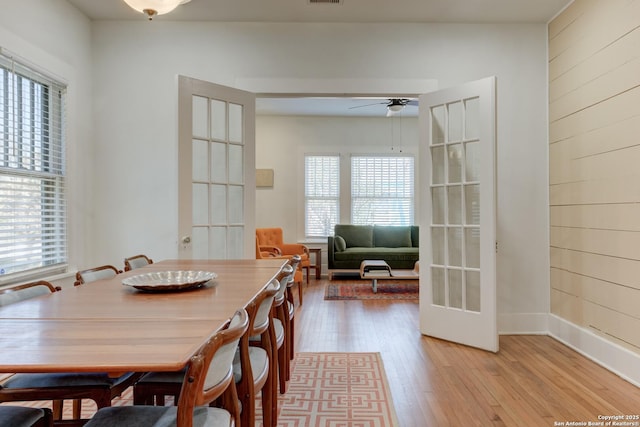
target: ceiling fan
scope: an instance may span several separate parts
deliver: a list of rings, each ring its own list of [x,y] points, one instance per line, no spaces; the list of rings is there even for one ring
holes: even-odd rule
[[[406,105],[418,106],[418,100],[409,99],[405,98],[390,98],[385,102],[379,102],[368,104],[350,107],[350,109],[360,108],[375,105],[386,105],[387,109],[387,117],[392,116],[398,113],[404,109]]]

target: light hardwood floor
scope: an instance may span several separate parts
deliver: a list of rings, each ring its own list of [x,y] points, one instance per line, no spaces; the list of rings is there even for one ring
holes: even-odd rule
[[[401,427],[448,426],[555,426],[570,422],[599,422],[599,416],[623,415],[631,417],[640,413],[640,389],[608,371],[552,338],[545,336],[500,336],[500,351],[496,354],[421,336],[418,329],[418,302],[392,300],[360,301],[327,301],[323,299],[326,280],[312,281],[309,285],[303,284],[304,300],[296,315],[296,352],[381,352]]]

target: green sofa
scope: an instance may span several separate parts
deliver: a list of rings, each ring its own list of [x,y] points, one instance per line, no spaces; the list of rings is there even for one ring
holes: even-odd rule
[[[393,269],[413,269],[416,262],[419,258],[419,226],[348,225],[344,224],[336,224],[334,230],[334,236],[328,236],[328,267],[330,278],[333,270],[359,270],[361,262],[365,260],[384,260]]]

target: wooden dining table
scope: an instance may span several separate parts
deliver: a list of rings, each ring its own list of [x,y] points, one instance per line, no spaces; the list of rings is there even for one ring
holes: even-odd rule
[[[0,372],[106,372],[114,376],[131,371],[174,371],[183,368],[194,353],[240,308],[245,306],[276,277],[287,261],[282,259],[266,260],[166,260],[120,274],[110,279],[96,281],[6,306],[0,308]],[[123,285],[123,278],[154,272],[186,270],[212,272],[216,277],[204,285],[196,288],[171,292],[147,292]]]

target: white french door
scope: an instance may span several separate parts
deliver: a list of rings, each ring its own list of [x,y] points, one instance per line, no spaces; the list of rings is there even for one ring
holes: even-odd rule
[[[195,79],[179,76],[179,141],[178,146],[179,178],[179,256],[183,258],[206,259],[234,259],[255,257],[255,94],[248,92]]]
[[[496,189],[495,158],[495,76],[423,95],[419,99],[420,128],[421,193],[420,294],[420,327],[423,334],[496,352],[498,347],[496,304]]]

